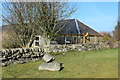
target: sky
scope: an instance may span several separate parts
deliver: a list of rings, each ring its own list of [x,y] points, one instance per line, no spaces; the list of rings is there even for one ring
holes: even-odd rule
[[[118,2],[74,2],[73,4],[73,2],[70,4],[77,5],[77,9],[76,13],[75,13],[69,18],[72,19],[77,19],[85,24],[89,26],[93,29],[99,32],[104,32],[102,31],[109,32],[113,31],[116,24],[117,24],[118,16]],[[0,17],[2,13],[1,10],[2,6],[0,3]],[[0,22],[0,26],[2,25],[1,23],[1,19]]]
[[[82,22],[89,26],[95,30],[99,32],[104,32],[102,31],[109,32],[113,31],[115,26],[116,26],[118,18],[118,2],[76,2],[78,3],[73,3],[71,4],[75,4],[77,5],[77,9],[76,13],[71,16],[71,18],[73,18],[77,19]]]
[[[0,0],[0,33],[2,31],[2,27],[1,29],[2,23],[2,18],[1,20],[2,16],[2,5]],[[0,39],[1,39],[1,38],[0,37]]]

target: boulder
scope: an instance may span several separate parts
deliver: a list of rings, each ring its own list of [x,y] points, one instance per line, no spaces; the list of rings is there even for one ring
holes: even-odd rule
[[[57,62],[54,62],[50,63],[44,63],[38,67],[39,70],[43,70],[56,71],[60,71],[61,67],[61,64]]]
[[[43,59],[44,61],[49,62],[55,59],[54,57],[49,54],[44,54]]]

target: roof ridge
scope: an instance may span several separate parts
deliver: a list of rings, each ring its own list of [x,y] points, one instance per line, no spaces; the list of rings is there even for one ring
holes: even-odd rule
[[[97,32],[97,31],[86,24],[78,20],[78,21],[87,27],[93,30],[98,33],[100,32]]]

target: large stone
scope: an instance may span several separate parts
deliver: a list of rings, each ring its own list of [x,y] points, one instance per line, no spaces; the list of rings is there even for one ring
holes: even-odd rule
[[[45,54],[43,57],[43,60],[47,62],[49,62],[55,59],[54,57],[49,54]]]
[[[56,71],[60,71],[61,67],[61,64],[57,62],[54,62],[50,63],[44,63],[38,67],[39,70],[43,70]]]

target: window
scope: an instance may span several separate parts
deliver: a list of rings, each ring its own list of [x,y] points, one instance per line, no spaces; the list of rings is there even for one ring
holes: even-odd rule
[[[39,42],[35,42],[35,46],[39,46]]]
[[[36,37],[35,40],[39,40],[39,37]]]

